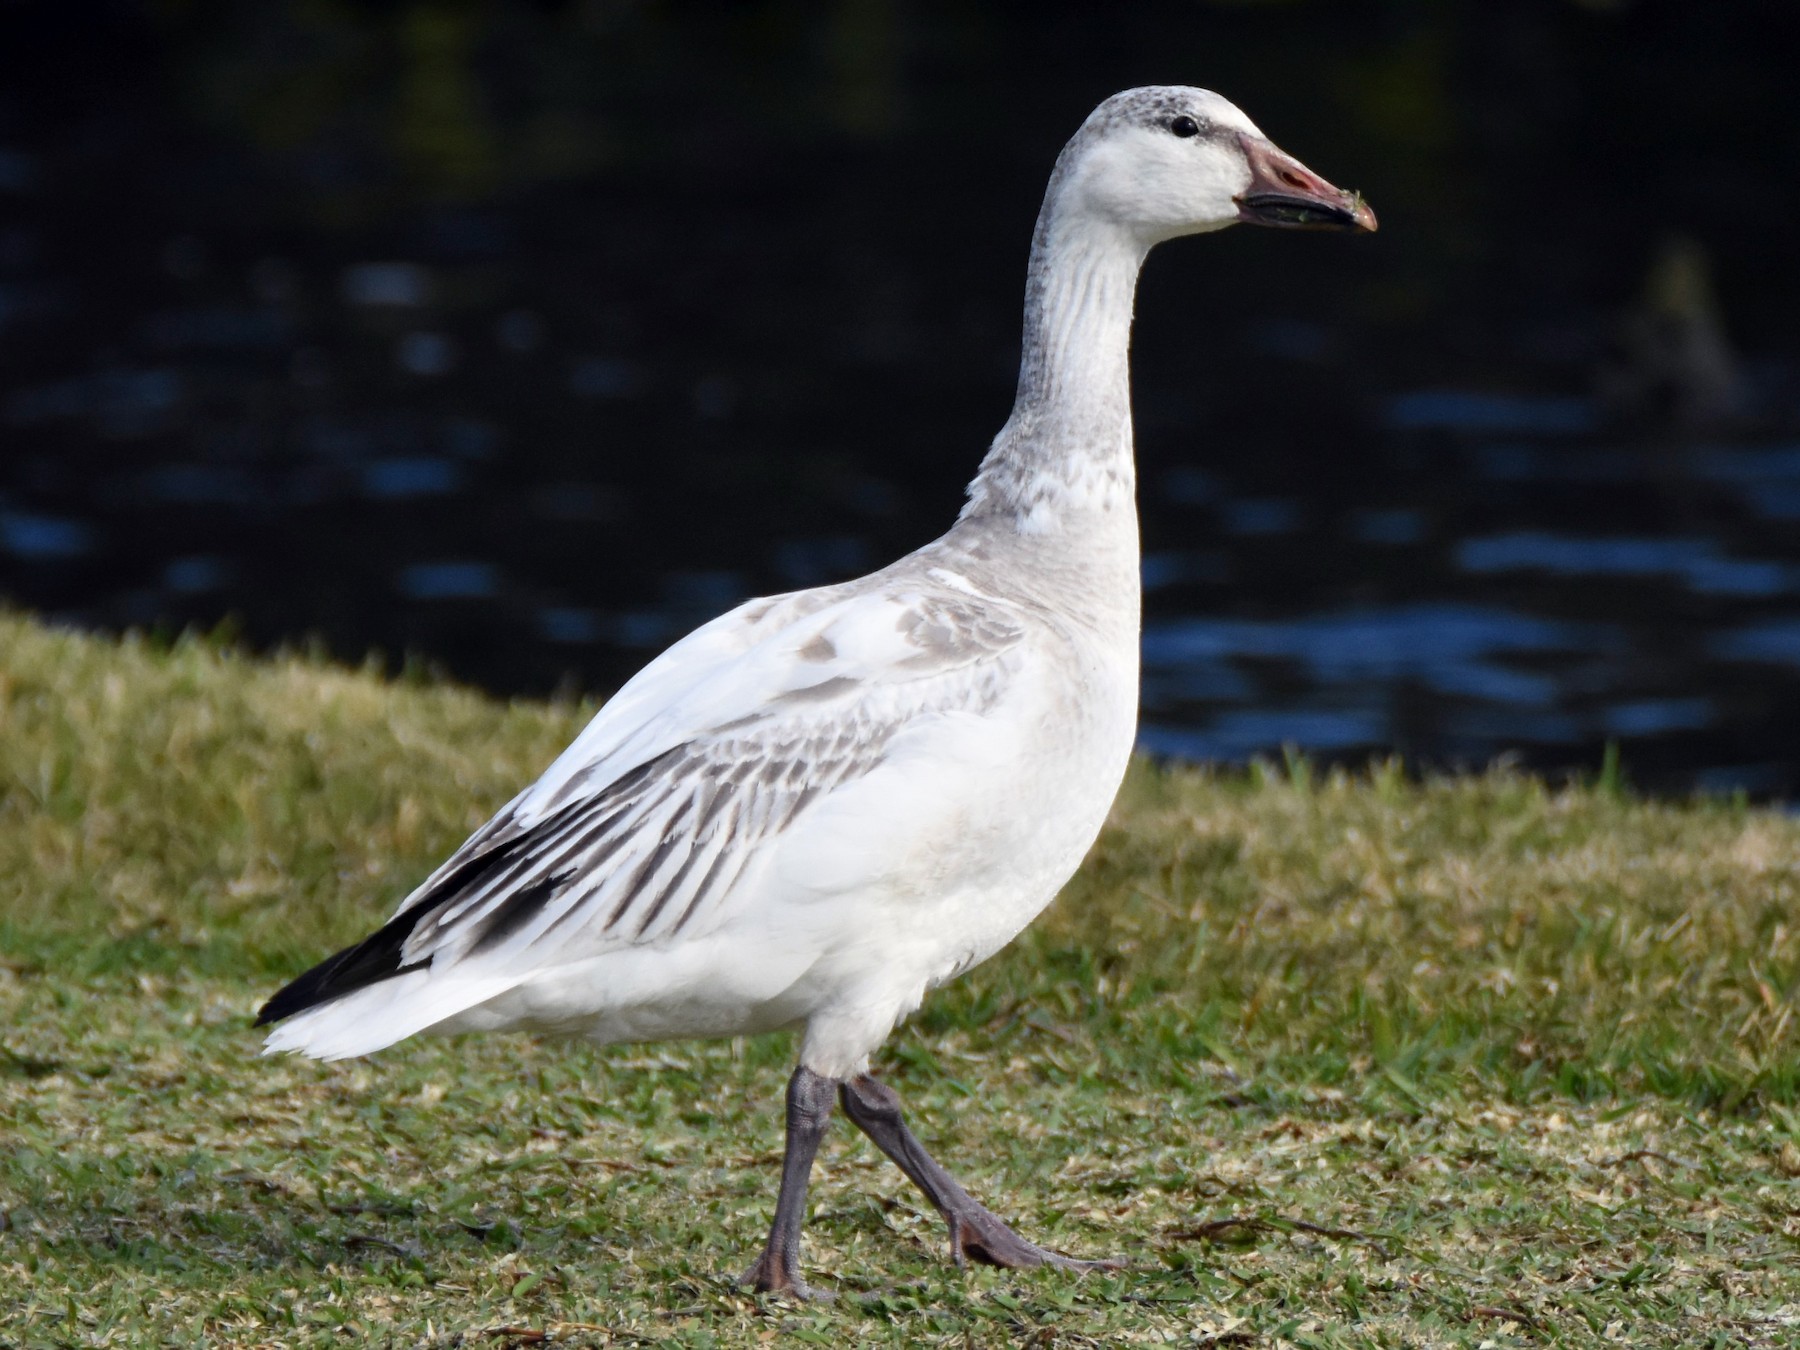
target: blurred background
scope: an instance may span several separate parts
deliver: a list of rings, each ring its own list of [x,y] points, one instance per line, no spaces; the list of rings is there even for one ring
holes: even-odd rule
[[[850,577],[941,533],[1011,399],[1026,246],[1051,160],[1091,106],[1121,86],[1173,81],[1217,88],[1321,175],[1369,195],[1383,226],[1371,240],[1240,230],[1159,250],[1141,286],[1135,372],[1147,589],[1143,745],[1164,754],[1235,761],[1290,745],[1332,761],[1397,751],[1423,766],[1479,765],[1506,753],[1544,770],[1595,769],[1611,743],[1641,787],[1789,796],[1800,788],[1800,21],[1792,5],[1585,0],[1217,0],[1111,6],[900,0],[708,4],[454,2],[12,3],[0,73],[0,602],[97,629],[229,626],[255,647],[314,640],[345,659],[415,660],[502,693],[608,690],[684,630],[748,595]]]

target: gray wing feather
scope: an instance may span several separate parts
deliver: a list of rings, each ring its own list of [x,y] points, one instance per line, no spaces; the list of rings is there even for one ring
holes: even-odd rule
[[[523,957],[542,944],[573,954],[672,940],[707,928],[738,881],[764,848],[822,796],[877,769],[893,736],[915,717],[953,709],[984,710],[999,697],[1007,673],[992,658],[1017,644],[1021,631],[955,599],[933,596],[910,609],[900,629],[911,651],[897,684],[859,692],[856,679],[838,675],[778,697],[765,708],[703,732],[603,784],[578,775],[530,821],[521,818],[518,799],[482,828],[412,896],[403,911],[424,910],[401,951],[406,963],[454,961],[470,956]]]

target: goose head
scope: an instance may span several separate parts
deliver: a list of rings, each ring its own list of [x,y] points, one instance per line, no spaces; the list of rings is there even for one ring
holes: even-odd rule
[[[1129,89],[1106,100],[1089,117],[1059,160],[1059,206],[1083,217],[1119,227],[1145,248],[1170,238],[1216,230],[1240,222],[1277,227],[1373,232],[1377,218],[1361,196],[1338,189],[1270,142],[1243,112],[1217,93],[1178,85]]]

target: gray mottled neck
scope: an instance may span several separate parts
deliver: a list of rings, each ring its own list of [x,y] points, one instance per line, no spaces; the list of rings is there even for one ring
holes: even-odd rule
[[[1067,206],[1067,166],[1059,165],[1037,223],[1028,274],[1020,371],[1014,408],[971,484],[963,518],[1001,514],[1017,517],[1025,529],[1047,528],[1072,512],[1128,505],[1134,492],[1128,353],[1136,283],[1146,249],[1118,225]]]

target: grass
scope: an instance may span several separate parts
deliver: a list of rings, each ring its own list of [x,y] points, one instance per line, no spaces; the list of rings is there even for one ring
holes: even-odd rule
[[[501,1037],[417,1041],[349,1065],[259,1059],[249,1016],[278,982],[385,916],[399,894],[561,748],[591,707],[495,702],[457,688],[392,682],[297,657],[261,662],[191,639],[163,647],[79,637],[0,614],[0,1338],[0,1345],[682,1345],[1383,1346],[1794,1345],[1800,1336],[1800,821],[1740,803],[1636,801],[1617,782],[1559,789],[1511,772],[1413,782],[1391,765],[1356,777],[1291,765],[1225,774],[1138,765],[1090,863],[1046,916],[1008,951],[937,995],[890,1044],[883,1069],[909,1101],[915,1126],[993,1207],[1060,1249],[1132,1259],[1116,1276],[954,1270],[921,1199],[845,1125],[822,1153],[805,1253],[810,1274],[840,1296],[824,1307],[744,1296],[728,1278],[755,1254],[773,1202],[789,1039],[597,1049]]]

